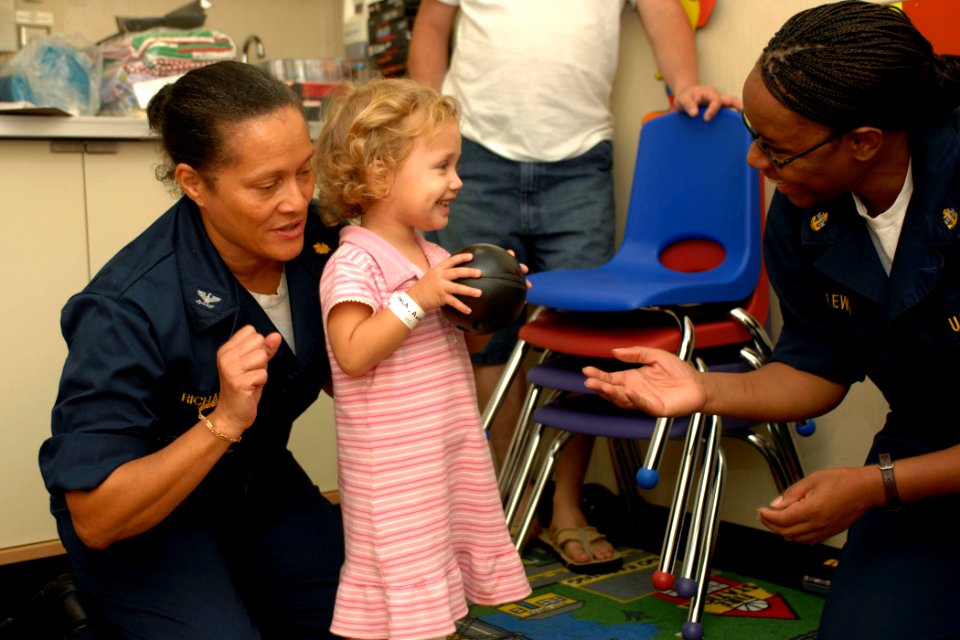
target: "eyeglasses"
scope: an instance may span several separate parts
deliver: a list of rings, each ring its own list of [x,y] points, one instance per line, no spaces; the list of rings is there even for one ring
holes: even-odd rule
[[[825,140],[806,150],[783,159],[775,157],[766,145],[760,138],[759,134],[755,131],[749,122],[744,112],[740,111],[743,123],[758,148],[763,154],[768,159],[779,169],[783,168],[794,161],[810,153],[843,136],[845,132],[836,133]]]

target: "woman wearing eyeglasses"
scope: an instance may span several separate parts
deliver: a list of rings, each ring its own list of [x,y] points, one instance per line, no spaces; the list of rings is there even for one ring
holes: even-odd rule
[[[960,603],[960,555],[950,522],[960,508],[960,416],[956,402],[960,376],[960,58],[938,55],[900,10],[853,0],[813,8],[793,16],[770,41],[743,87],[743,120],[755,141],[746,159],[776,185],[765,234],[765,259],[783,316],[783,329],[770,364],[746,374],[699,373],[667,352],[639,347],[618,351],[617,358],[647,366],[615,374],[587,368],[588,386],[623,407],[635,407],[657,415],[686,415],[694,411],[764,420],[789,421],[823,414],[838,405],[851,385],[869,376],[888,400],[891,410],[862,467],[823,469],[809,475],[757,512],[763,525],[790,540],[810,544],[850,530],[820,623],[819,640],[862,638],[960,638],[960,618],[948,603]]]

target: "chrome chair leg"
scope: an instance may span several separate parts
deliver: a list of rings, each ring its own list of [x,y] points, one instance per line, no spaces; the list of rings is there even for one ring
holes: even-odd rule
[[[518,340],[504,366],[503,372],[488,400],[481,417],[481,423],[484,430],[488,433],[499,410],[510,386],[517,374],[521,369],[530,347],[524,340]],[[545,308],[541,306],[537,306],[530,314],[527,321],[534,320]]]
[[[544,489],[552,474],[558,454],[575,434],[569,431],[559,429],[544,453],[542,462],[536,471],[534,484],[528,497],[528,507],[524,510],[514,537],[514,544],[517,550],[521,551],[531,524],[536,514],[536,508],[542,496]],[[537,424],[538,428],[543,429],[542,425]]]
[[[531,473],[536,459],[545,430],[545,426],[534,421],[526,431],[527,435],[526,442],[520,455],[517,459],[517,464],[512,473],[512,481],[504,501],[504,515],[509,527],[513,530],[518,509],[527,491]],[[530,509],[536,509],[532,505]]]
[[[757,352],[766,360],[773,351],[773,343],[766,330],[760,322],[744,309],[738,307],[731,310],[729,314],[744,326],[751,335]]]
[[[662,591],[672,588],[675,584],[674,567],[682,533],[683,525],[689,502],[693,480],[698,475],[695,466],[701,455],[705,424],[708,418],[702,414],[696,413],[690,416],[681,456],[673,497],[670,508],[658,566],[652,577],[654,587]],[[696,357],[695,366],[700,371],[706,371],[706,366],[702,359]],[[690,548],[692,537],[688,535],[687,549]]]
[[[528,385],[528,391],[505,454],[503,460],[498,461],[498,487],[502,500],[506,500],[515,482],[516,468],[520,458],[526,450],[530,434],[530,422],[534,411],[539,404],[541,398],[544,394],[544,389],[535,385]],[[556,393],[547,393],[547,401],[552,400]]]
[[[504,369],[484,408],[481,418],[481,423],[484,430],[489,433],[494,420],[502,405],[508,390],[521,368],[526,355],[530,347],[524,340],[518,340],[505,364]]]
[[[788,424],[781,422],[767,423],[766,428],[770,442],[784,471],[782,480],[788,486],[801,479],[804,475],[802,464]],[[740,351],[740,356],[751,366],[755,369],[762,367],[767,361],[767,356],[744,346]]]
[[[649,441],[643,467],[637,471],[637,484],[643,488],[650,489],[656,486],[659,481],[658,469],[664,453],[672,424],[672,418],[657,418],[653,433]],[[694,325],[692,320],[686,316],[681,317],[671,310],[663,308],[663,311],[675,319],[680,327],[681,339],[678,355],[682,360],[691,361],[695,344]]]
[[[787,474],[786,478],[788,486],[793,484],[804,477],[803,467],[792,435],[793,430],[788,423],[774,422],[767,425],[774,446],[784,460]]]
[[[775,485],[778,491],[782,492],[797,479],[788,467],[782,451],[771,441],[771,437],[759,434],[748,428],[725,431],[724,436],[735,438],[746,442],[761,454],[769,469]]]
[[[703,636],[702,614],[709,592],[711,566],[710,561],[715,545],[719,522],[719,507],[723,494],[727,471],[726,459],[722,449],[718,447],[716,454],[714,469],[711,474],[713,480],[707,512],[705,514],[706,521],[699,554],[702,559],[698,566],[696,574],[697,589],[689,605],[688,621],[681,626],[681,632],[685,640],[700,640]]]
[[[681,597],[691,597],[698,591],[696,577],[702,564],[708,563],[709,558],[704,552],[703,540],[708,536],[711,529],[711,523],[708,518],[712,505],[711,501],[714,497],[712,489],[719,447],[721,425],[720,418],[716,416],[708,416],[704,430],[704,451],[701,470],[691,522],[688,533],[682,576],[677,579],[676,590]]]
[[[652,577],[653,586],[661,591],[672,589],[675,583],[674,567],[682,534],[683,524],[691,492],[692,482],[695,475],[694,465],[700,455],[704,418],[702,414],[691,415],[681,455],[681,460],[667,521],[658,567]]]

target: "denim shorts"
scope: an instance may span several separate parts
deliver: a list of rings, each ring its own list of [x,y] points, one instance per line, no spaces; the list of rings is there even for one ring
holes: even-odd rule
[[[453,253],[467,244],[486,242],[514,251],[518,259],[529,267],[531,273],[547,270],[596,267],[608,261],[614,254],[615,216],[612,170],[612,143],[604,140],[579,157],[557,162],[516,162],[501,157],[464,137],[458,171],[464,185],[451,207],[450,221],[445,229],[429,233],[427,237]],[[497,365],[505,363],[516,341],[521,320],[513,326],[493,335],[484,351],[473,356],[475,365]]]

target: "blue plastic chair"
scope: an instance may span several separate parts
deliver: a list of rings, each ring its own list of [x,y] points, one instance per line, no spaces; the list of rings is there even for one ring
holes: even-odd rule
[[[598,268],[549,271],[530,275],[534,287],[527,292],[530,304],[563,310],[601,312],[633,310],[651,306],[732,301],[744,299],[754,290],[760,271],[760,197],[757,172],[745,163],[746,153],[752,141],[737,112],[724,108],[710,122],[675,112],[651,118],[642,126],[623,241],[614,258]],[[716,266],[682,271],[665,264],[663,258],[690,241],[700,243],[702,252],[723,258]]]
[[[548,271],[528,276],[533,286],[528,292],[528,302],[540,309],[597,313],[596,324],[603,326],[603,312],[627,312],[645,309],[664,310],[675,322],[681,346],[695,342],[684,319],[686,305],[743,301],[755,290],[761,273],[761,195],[759,174],[744,162],[752,140],[736,111],[723,109],[709,122],[674,112],[647,119],[641,130],[623,242],[613,258],[598,268]],[[489,429],[507,391],[531,347],[522,336],[509,359],[483,413],[484,426]],[[657,469],[673,421],[663,417],[657,423],[640,473],[639,484],[649,489],[659,482]],[[689,359],[693,349],[685,349],[682,355]]]

